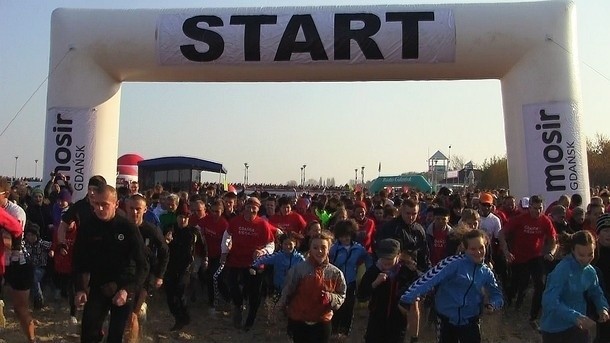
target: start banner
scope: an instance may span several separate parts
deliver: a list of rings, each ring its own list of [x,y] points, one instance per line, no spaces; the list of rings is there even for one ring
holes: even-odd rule
[[[157,52],[160,65],[174,65],[207,63],[228,64],[253,63],[271,64],[278,63],[445,63],[455,61],[456,41],[456,30],[453,12],[449,9],[426,10],[419,6],[387,6],[361,7],[352,6],[348,7],[301,8],[201,9],[193,9],[178,13],[164,13],[159,16],[157,27]]]

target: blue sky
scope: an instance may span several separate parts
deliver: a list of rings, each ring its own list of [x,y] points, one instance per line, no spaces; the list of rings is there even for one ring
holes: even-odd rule
[[[458,155],[477,164],[494,155],[505,155],[506,147],[499,80],[440,82],[425,81],[333,83],[130,83],[123,85],[121,110],[119,154],[138,153],[146,158],[174,155],[185,155],[222,162],[229,171],[228,179],[235,182],[243,180],[243,163],[249,163],[249,182],[281,183],[300,179],[300,167],[306,163],[307,178],[334,177],[339,184],[354,178],[354,169],[365,166],[365,179],[371,179],[377,176],[378,163],[382,162],[382,175],[393,175],[408,171],[427,170],[426,160],[437,150]],[[38,177],[42,173],[44,130],[46,107],[46,82],[35,92],[48,74],[50,15],[53,9],[60,7],[96,8],[178,8],[251,6],[251,1],[72,1],[0,0],[0,132],[32,95],[30,100],[0,139],[0,175],[13,175],[17,156],[17,175],[33,177],[38,158]],[[610,135],[607,99],[610,92],[610,33],[607,24],[610,0],[576,0],[578,15],[577,24],[585,135],[591,139],[598,133]],[[335,0],[334,5],[369,5],[398,3],[375,0]],[[259,6],[289,6],[286,1],[260,1]],[[299,5],[326,5],[327,1],[299,1]],[[433,1],[402,1],[406,4],[437,3]],[[448,1],[444,3],[468,3],[476,1]],[[209,180],[217,180],[216,176],[210,175]],[[145,121],[137,114],[145,114]]]

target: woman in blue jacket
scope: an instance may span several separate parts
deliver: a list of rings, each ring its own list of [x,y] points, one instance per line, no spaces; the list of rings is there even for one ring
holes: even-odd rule
[[[492,271],[484,262],[486,252],[487,236],[485,232],[477,229],[465,233],[463,237],[464,254],[452,256],[444,259],[414,282],[400,299],[401,311],[406,312],[405,308],[436,287],[435,298],[435,308],[438,316],[437,335],[437,342],[442,343],[456,342],[465,343],[477,343],[481,342],[479,319],[482,309],[492,312],[503,307],[503,296]],[[485,302],[484,290],[489,301]]]
[[[358,224],[352,219],[338,221],[335,225],[334,232],[337,239],[336,243],[331,246],[329,253],[329,261],[343,272],[347,286],[346,299],[340,309],[336,311],[332,319],[332,330],[333,334],[338,334],[349,335],[351,328],[353,317],[353,311],[355,304],[356,294],[357,270],[360,264],[364,263],[367,269],[373,264],[372,258],[363,246],[353,240],[358,229]]]
[[[544,343],[562,342],[581,343],[589,342],[589,329],[595,326],[595,321],[586,316],[587,310],[587,298],[593,302],[599,315],[599,322],[606,322],[608,318],[608,303],[600,286],[594,267],[590,265],[593,259],[596,244],[593,235],[588,231],[582,230],[572,235],[569,240],[571,250],[571,254],[563,258],[548,277],[542,300],[543,309],[540,326]]]

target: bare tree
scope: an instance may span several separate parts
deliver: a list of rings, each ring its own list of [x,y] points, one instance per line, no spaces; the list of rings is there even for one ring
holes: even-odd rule
[[[450,166],[449,164],[450,170],[461,170],[463,169],[465,164],[466,164],[464,157],[460,155],[452,155],[450,159]]]
[[[603,134],[597,133],[594,139],[587,139],[587,148],[588,170],[591,186],[595,187],[598,186],[607,186],[610,181],[610,139]]]

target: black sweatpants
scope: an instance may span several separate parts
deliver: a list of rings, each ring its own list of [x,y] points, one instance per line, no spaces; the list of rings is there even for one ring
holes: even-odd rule
[[[459,326],[451,324],[448,318],[437,313],[437,343],[481,343],[480,325],[480,321],[478,317],[472,318],[467,325],[459,325]]]
[[[70,310],[70,316],[76,316],[75,293],[75,282],[73,274],[67,274],[55,273],[54,278],[57,286],[60,290],[62,294],[66,294],[68,298],[69,302]]]
[[[231,296],[234,306],[240,309],[244,302],[244,295],[248,300],[248,315],[245,324],[247,326],[252,326],[256,317],[257,312],[261,302],[261,297],[262,277],[260,274],[252,275],[249,274],[249,268],[232,268],[228,267],[224,269],[227,273],[227,277]]]
[[[353,319],[353,315],[355,303],[356,293],[356,282],[354,281],[347,285],[346,297],[344,302],[338,310],[334,312],[332,319],[332,333],[336,334],[338,333],[348,335],[350,334]]]
[[[511,300],[517,295],[517,303],[520,303],[523,299],[531,276],[534,288],[530,311],[530,320],[538,318],[541,308],[542,295],[544,290],[544,261],[543,257],[536,257],[524,263],[513,264],[511,268],[512,274],[512,281],[507,293],[508,298]]]
[[[301,321],[295,321],[289,318],[288,323],[288,332],[294,343],[328,343],[331,335],[331,322],[319,322],[311,325]]]
[[[170,311],[177,323],[187,324],[190,322],[190,318],[184,296],[186,285],[187,271],[177,273],[175,272],[167,272],[164,281],[164,285],[166,293],[167,303]]]
[[[212,258],[209,260],[209,264],[208,268],[205,272],[204,276],[207,289],[208,301],[210,306],[213,306],[215,302],[214,275],[218,269],[220,265],[220,257],[216,258]],[[230,296],[228,288],[224,278],[224,274],[221,273],[218,278],[218,287],[219,295],[223,297],[223,300],[227,301],[230,300]]]
[[[369,312],[369,316],[365,336],[365,343],[371,343],[383,342],[386,343],[404,343],[407,329],[407,318],[399,311],[397,305],[396,308],[377,308]]]
[[[107,343],[121,343],[123,339],[126,323],[132,311],[132,301],[128,301],[124,306],[116,306],[112,304],[112,299],[103,295],[99,287],[91,287],[87,301],[84,307],[81,330],[81,343],[94,343],[101,342],[103,337],[102,332],[102,327],[109,310],[110,312],[110,318],[107,336]]]

